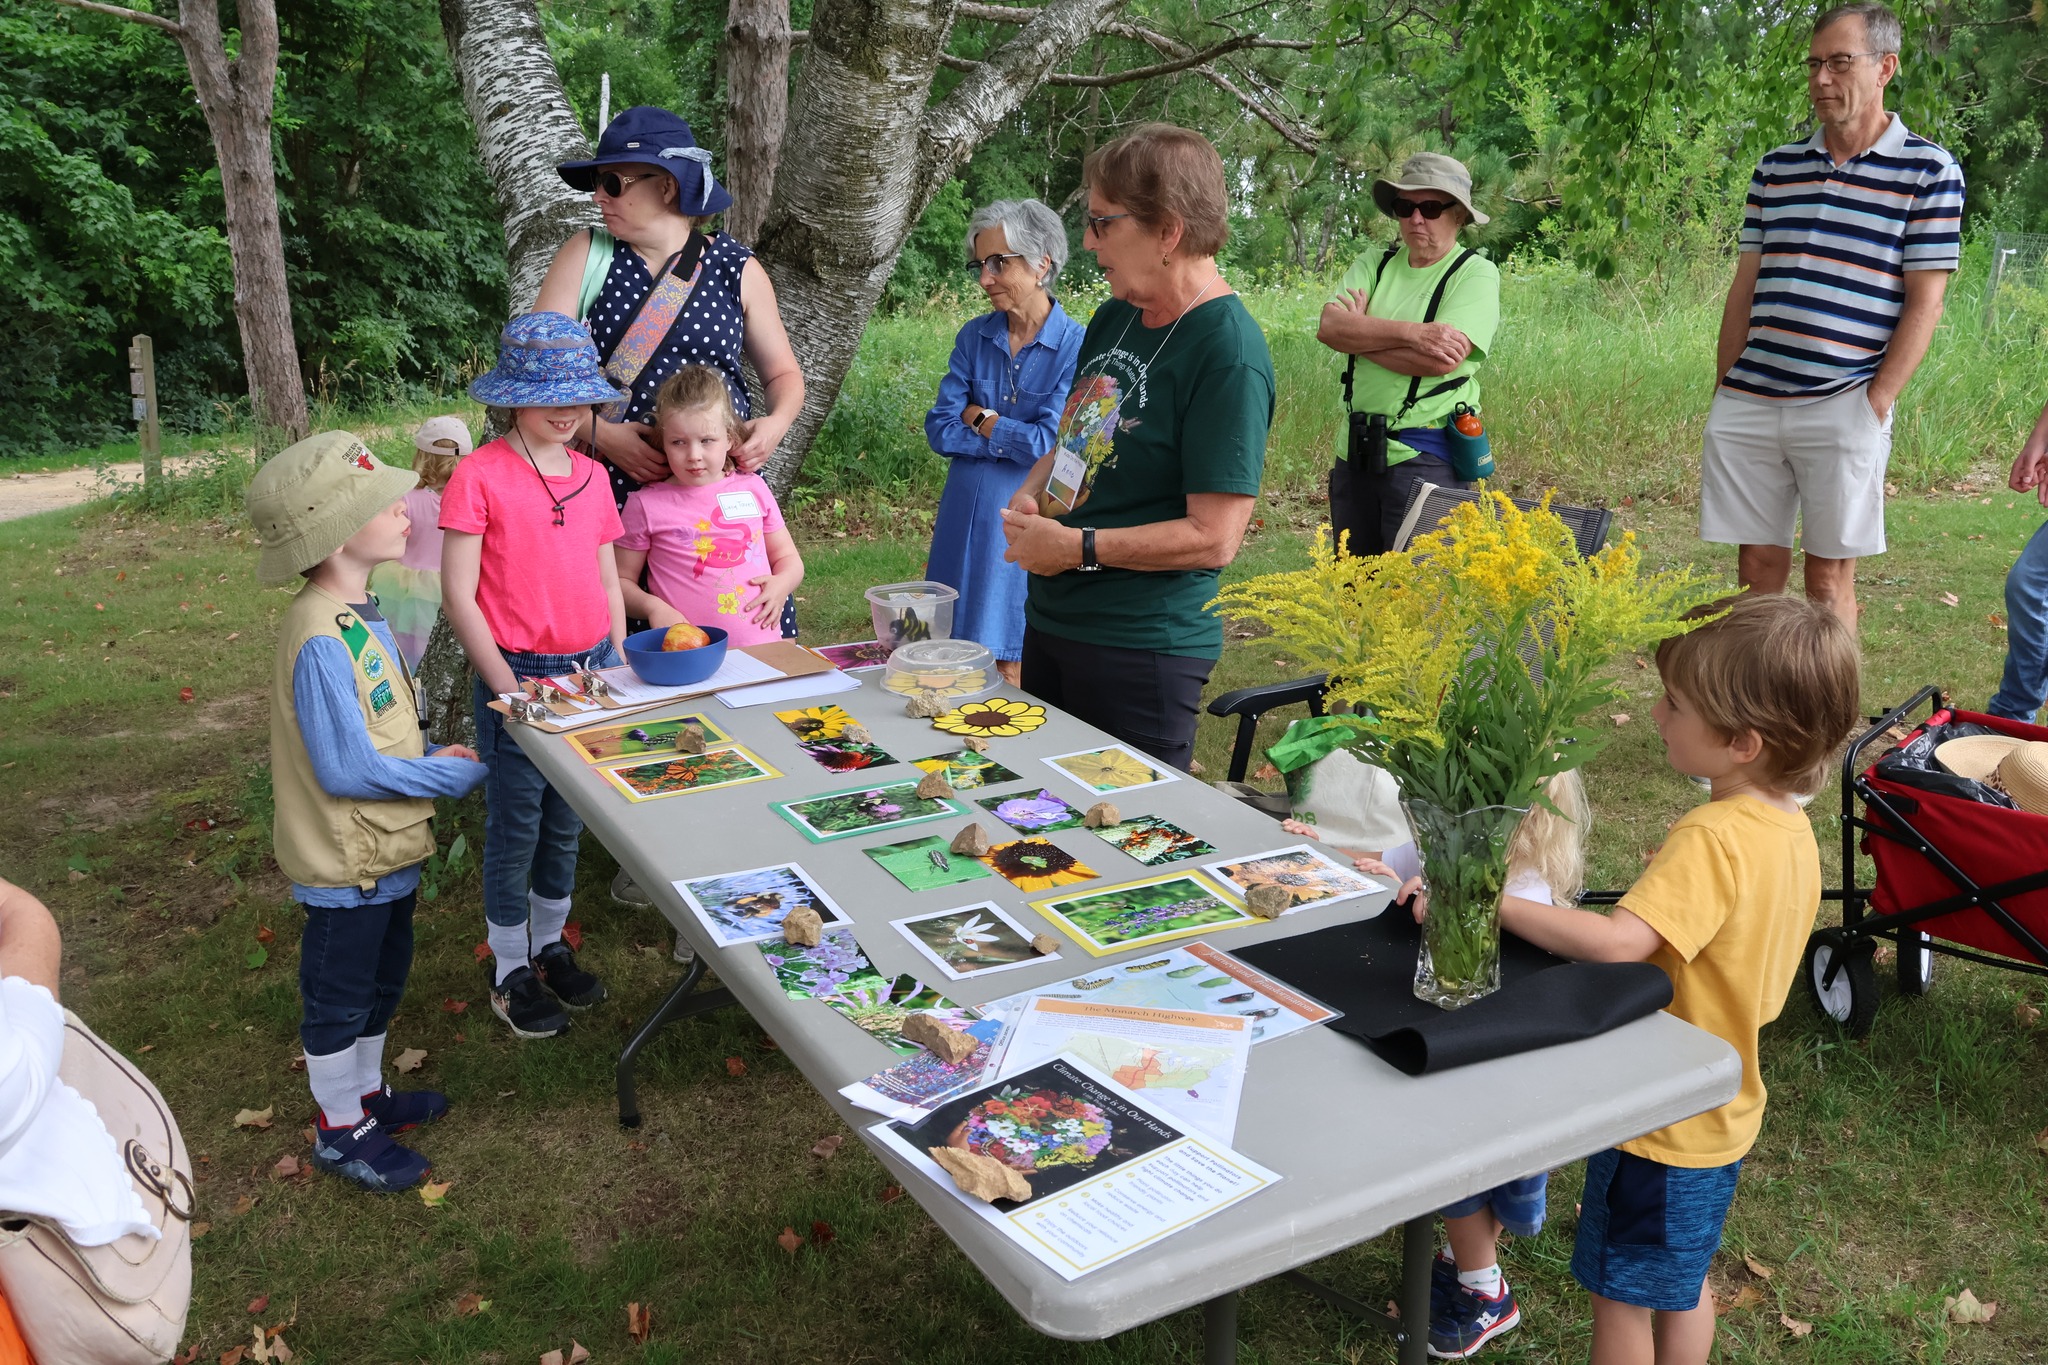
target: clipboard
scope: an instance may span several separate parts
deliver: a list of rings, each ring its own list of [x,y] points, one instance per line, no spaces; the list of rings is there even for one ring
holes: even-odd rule
[[[616,706],[599,707],[573,716],[519,721],[531,728],[553,734],[562,734],[594,724],[644,712],[682,700],[706,695],[736,684],[711,685],[707,682],[665,689],[658,698]],[[786,679],[832,672],[833,665],[809,649],[792,641],[782,640],[741,648],[736,650],[778,670]],[[502,715],[511,717],[511,708],[503,699],[495,699],[487,704]]]

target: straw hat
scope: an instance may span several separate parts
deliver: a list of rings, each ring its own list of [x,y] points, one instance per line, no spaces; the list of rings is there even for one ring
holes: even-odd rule
[[[2030,741],[2008,736],[1987,735],[1958,738],[1937,746],[1934,757],[1954,774],[1971,780],[1995,782],[2021,810],[2048,816],[2048,742]]]

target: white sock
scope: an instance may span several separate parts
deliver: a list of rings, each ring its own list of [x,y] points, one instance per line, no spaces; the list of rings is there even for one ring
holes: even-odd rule
[[[571,896],[554,899],[543,898],[529,891],[531,949],[534,953],[561,940],[563,930],[571,910]]]
[[[354,1046],[356,1073],[355,1087],[358,1095],[365,1095],[381,1090],[383,1082],[381,1071],[387,1033],[381,1033],[374,1036],[359,1037]]]
[[[305,1062],[311,1091],[322,1112],[321,1123],[330,1128],[349,1128],[360,1122],[365,1115],[360,1103],[361,1093],[356,1084],[357,1074],[356,1049],[352,1046],[338,1052],[322,1056],[306,1055]]]
[[[496,967],[496,984],[501,985],[516,970],[529,965],[530,955],[527,924],[503,925],[487,921],[487,941],[494,955]]]
[[[1483,1268],[1470,1270],[1459,1270],[1458,1277],[1460,1284],[1489,1300],[1500,1297],[1503,1278],[1497,1262]]]

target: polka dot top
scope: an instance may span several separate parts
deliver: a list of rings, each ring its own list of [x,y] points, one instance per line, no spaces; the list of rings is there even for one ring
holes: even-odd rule
[[[685,364],[708,365],[721,373],[740,417],[751,417],[750,401],[742,375],[742,347],[745,319],[741,301],[741,272],[752,251],[721,231],[710,239],[698,280],[669,334],[637,379],[626,418],[652,425],[657,391],[663,382]],[[640,254],[621,241],[587,321],[600,358],[608,361],[630,322],[635,307],[653,286],[653,276]],[[616,500],[621,502],[639,484],[608,464]]]

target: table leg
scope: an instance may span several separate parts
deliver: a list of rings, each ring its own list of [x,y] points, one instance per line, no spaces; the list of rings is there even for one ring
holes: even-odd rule
[[[1239,1292],[1233,1291],[1204,1302],[1203,1308],[1204,1340],[1203,1365],[1235,1365],[1237,1354]]]
[[[1400,1322],[1397,1350],[1398,1365],[1423,1365],[1426,1359],[1426,1344],[1429,1321],[1431,1262],[1434,1252],[1434,1213],[1407,1222],[1403,1227],[1402,1276],[1399,1294]]]
[[[696,988],[705,973],[705,961],[700,957],[694,960],[684,976],[652,1013],[623,1050],[616,1069],[616,1082],[620,1124],[627,1128],[639,1128],[642,1119],[638,1108],[634,1072],[637,1054],[661,1028],[673,1020],[707,1012],[735,1004],[731,991],[722,988],[695,995]]]

